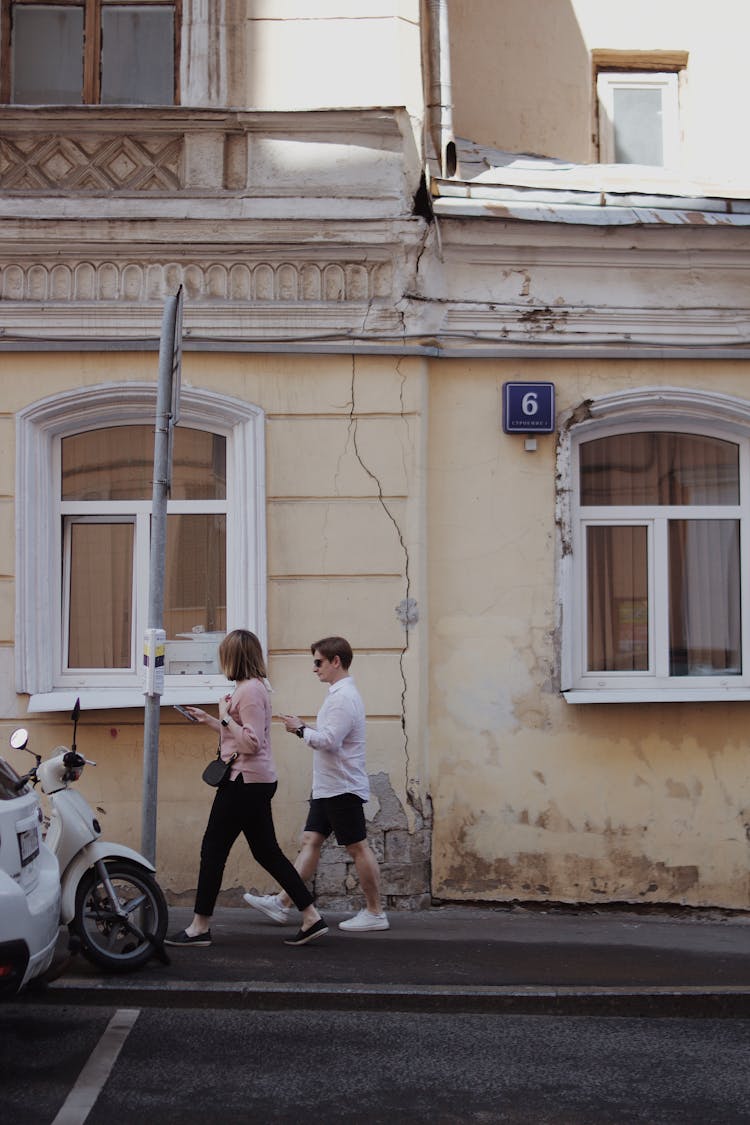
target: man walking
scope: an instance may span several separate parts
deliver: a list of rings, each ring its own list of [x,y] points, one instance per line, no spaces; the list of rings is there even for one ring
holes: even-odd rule
[[[321,683],[328,685],[328,692],[313,727],[306,724],[297,716],[280,716],[288,732],[295,734],[313,749],[313,781],[309,812],[295,866],[303,880],[311,879],[317,868],[323,844],[331,832],[353,858],[366,906],[353,917],[340,923],[340,929],[352,932],[387,930],[390,924],[381,904],[379,871],[376,858],[367,840],[364,806],[370,795],[365,759],[365,711],[363,701],[349,673],[354,654],[347,640],[333,636],[311,644],[314,672]],[[292,903],[283,891],[277,895],[258,896],[247,893],[243,897],[247,903],[276,922],[287,923]]]

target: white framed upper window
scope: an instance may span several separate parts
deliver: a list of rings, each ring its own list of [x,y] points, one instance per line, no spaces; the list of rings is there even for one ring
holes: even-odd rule
[[[155,395],[153,386],[131,384],[96,388],[55,397],[27,408],[18,416],[17,690],[31,694],[30,710],[64,710],[77,695],[87,707],[143,705],[143,635],[147,625]],[[227,686],[216,665],[217,644],[229,627],[248,626],[265,640],[265,563],[263,414],[256,406],[183,387],[180,422],[174,432],[172,485],[168,502],[164,605],[166,639],[164,703],[188,698],[210,702]]]
[[[599,158],[601,163],[633,164],[671,168],[678,167],[680,152],[680,127],[678,74],[671,72],[600,70],[597,76],[597,89],[599,113]]]
[[[664,699],[750,698],[750,615],[748,611],[750,576],[745,563],[750,525],[750,404],[727,405],[731,400],[678,391],[669,395],[654,391],[650,410],[646,393],[601,401],[592,418],[574,427],[561,448],[570,487],[566,494],[562,563],[563,663],[562,688],[570,702]]]

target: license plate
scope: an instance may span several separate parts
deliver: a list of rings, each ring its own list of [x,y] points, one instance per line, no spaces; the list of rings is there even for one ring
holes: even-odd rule
[[[35,859],[39,853],[39,830],[35,827],[26,830],[18,834],[18,841],[22,867],[27,865]]]

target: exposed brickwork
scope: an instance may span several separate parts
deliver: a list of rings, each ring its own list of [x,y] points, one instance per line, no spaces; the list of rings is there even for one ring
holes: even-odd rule
[[[431,902],[430,875],[430,856],[432,825],[431,809],[413,813],[413,827],[410,831],[407,813],[390,784],[387,773],[371,775],[372,805],[377,804],[377,811],[368,824],[368,839],[380,866],[383,903],[389,909],[417,910],[429,906]],[[364,905],[354,864],[345,850],[330,839],[324,846],[314,884],[318,905],[334,910],[352,910]]]

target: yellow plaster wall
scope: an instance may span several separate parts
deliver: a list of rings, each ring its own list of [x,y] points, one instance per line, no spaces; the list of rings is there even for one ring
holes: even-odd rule
[[[559,695],[555,509],[555,438],[540,435],[536,453],[524,452],[522,438],[501,433],[501,384],[508,379],[552,379],[561,414],[587,398],[643,385],[706,388],[743,397],[749,370],[743,362],[443,361],[185,354],[183,381],[246,398],[266,410],[269,651],[275,710],[314,715],[321,698],[306,646],[323,633],[339,630],[350,637],[357,653],[353,670],[368,707],[369,770],[386,773],[404,808],[407,790],[434,803],[433,892],[447,899],[680,902],[745,907],[748,899],[747,828],[750,816],[745,704],[567,705]],[[158,826],[159,875],[172,897],[191,900],[210,793],[198,778],[214,739],[165,710],[162,720]],[[99,765],[86,771],[80,787],[102,812],[105,835],[140,846],[143,716],[141,711],[84,714],[78,746]],[[0,436],[12,461],[14,410],[54,392],[104,380],[155,378],[156,355],[5,355],[0,356],[3,403]],[[0,647],[3,708],[0,741],[21,721],[26,704],[13,693],[13,496],[0,495]],[[302,744],[275,726],[272,738],[281,780],[275,813],[280,840],[293,855],[309,789],[310,763]],[[244,886],[270,887],[240,846],[229,861],[224,887],[236,900]],[[43,752],[70,737],[65,715],[29,716],[33,746]],[[393,611],[404,596],[407,552],[412,593],[422,615],[402,660],[404,632]],[[406,733],[401,727],[401,697],[406,683]]]
[[[537,452],[525,452],[522,436],[502,434],[500,389],[506,379],[553,380],[560,415],[589,397],[633,387],[665,385],[705,388],[741,397],[747,396],[748,364],[549,361],[434,363],[430,370],[429,559],[430,642],[429,655],[431,793],[434,801],[433,890],[440,897],[465,899],[666,902],[747,908],[750,783],[747,767],[747,708],[746,704],[569,705],[560,696],[555,571],[555,437],[539,435]]]
[[[312,673],[309,643],[336,631],[349,637],[356,651],[353,671],[368,710],[368,767],[372,774],[384,772],[405,810],[407,786],[426,774],[419,750],[424,727],[421,637],[415,630],[404,655],[405,635],[394,609],[405,596],[407,557],[412,583],[424,575],[424,447],[425,367],[420,360],[187,354],[183,358],[183,386],[194,385],[248,400],[265,410],[268,558],[268,646],[274,710],[314,717],[324,695]],[[30,403],[77,386],[117,380],[152,381],[157,377],[157,353],[7,354],[0,355],[2,471],[0,481],[0,637],[3,713],[0,722],[0,743],[5,747],[10,730],[22,721],[31,728],[31,745],[45,756],[54,745],[69,741],[71,730],[65,715],[25,715],[26,698],[14,694],[12,663],[14,631],[14,412]],[[173,899],[192,900],[198,869],[198,852],[212,794],[199,778],[203,766],[216,750],[213,734],[191,727],[166,707],[161,713],[157,858],[160,881]],[[143,744],[143,711],[85,712],[79,728],[78,749],[99,764],[84,773],[80,788],[101,811],[104,835],[140,848]],[[281,780],[274,810],[279,839],[292,857],[304,819],[311,775],[310,751],[276,724],[272,742]],[[271,890],[268,877],[238,844],[227,867],[223,888],[236,902],[246,886]],[[404,677],[409,677],[405,732],[401,720]],[[7,755],[22,769],[24,757],[8,750]],[[378,812],[375,800],[367,815]]]

